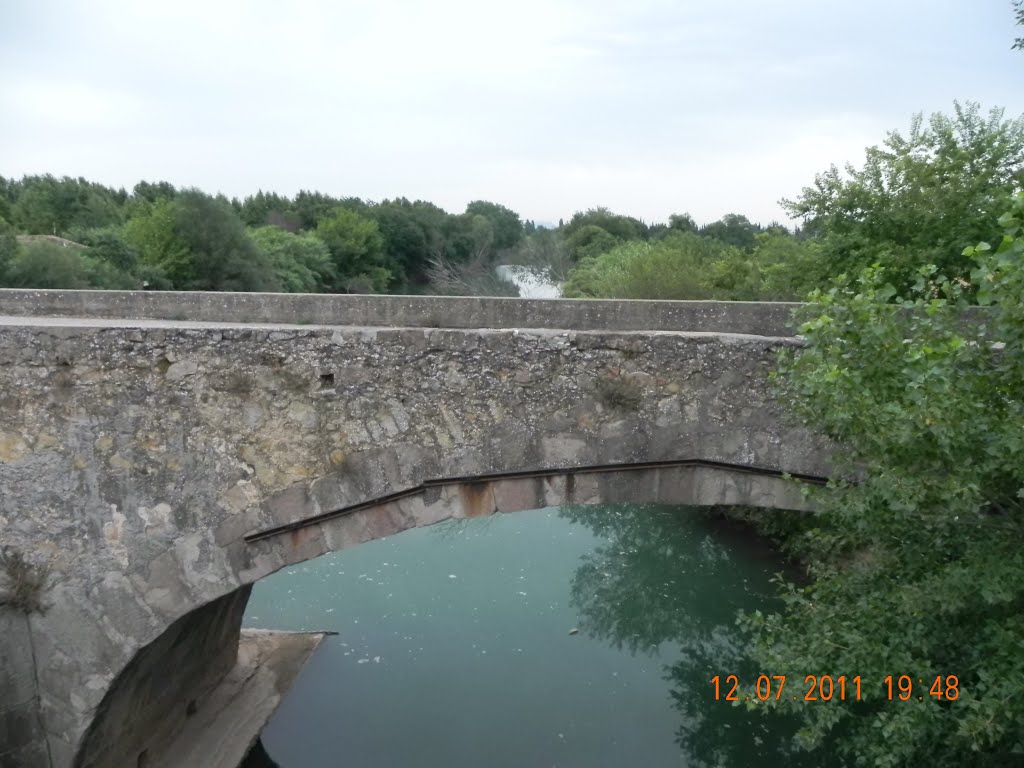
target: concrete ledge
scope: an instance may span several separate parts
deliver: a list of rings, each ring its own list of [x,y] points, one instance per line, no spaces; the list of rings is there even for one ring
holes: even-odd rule
[[[259,579],[279,569],[415,527],[422,527],[453,518],[471,518],[552,506],[627,503],[703,506],[740,506],[799,511],[812,511],[814,503],[801,492],[801,486],[821,486],[826,479],[807,475],[789,476],[776,470],[691,460],[685,461],[538,471],[431,481],[395,494],[254,532],[244,537],[251,547],[253,570],[245,574],[245,579]]]
[[[55,317],[145,319],[181,321],[342,325],[377,327],[508,328],[547,328],[581,330],[688,331],[784,337],[794,335],[789,314],[800,304],[759,302],[530,299],[463,297],[187,292],[100,291],[0,289],[0,315],[31,317]]]

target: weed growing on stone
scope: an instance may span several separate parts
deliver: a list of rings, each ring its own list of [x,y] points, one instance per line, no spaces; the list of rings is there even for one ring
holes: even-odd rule
[[[642,402],[643,396],[640,384],[632,378],[627,376],[616,376],[596,380],[596,386],[597,400],[610,409],[630,411],[636,411]]]
[[[43,613],[45,609],[42,602],[42,594],[45,589],[50,570],[49,564],[32,563],[21,551],[9,546],[0,548],[0,571],[5,575],[8,582],[7,591],[0,594],[0,605],[7,605],[26,614],[37,612]]]

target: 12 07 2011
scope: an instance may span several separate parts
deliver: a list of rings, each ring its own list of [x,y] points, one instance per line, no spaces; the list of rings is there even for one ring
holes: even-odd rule
[[[793,700],[813,701],[850,700],[861,701],[862,691],[862,676],[807,675],[803,678],[803,684],[791,683],[787,691],[787,675],[761,675],[757,676],[752,687],[748,690],[743,688],[737,675],[717,676],[711,678],[715,700],[730,701],[758,701],[781,700],[784,695],[792,696]]]

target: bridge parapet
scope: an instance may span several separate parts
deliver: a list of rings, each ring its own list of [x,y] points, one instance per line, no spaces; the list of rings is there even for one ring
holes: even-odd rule
[[[505,328],[629,331],[678,331],[746,334],[779,337],[793,336],[789,315],[798,304],[761,302],[577,300],[423,296],[288,294],[200,292],[80,291],[0,289],[0,316],[98,318],[124,320],[135,319],[232,323],[384,327]]]

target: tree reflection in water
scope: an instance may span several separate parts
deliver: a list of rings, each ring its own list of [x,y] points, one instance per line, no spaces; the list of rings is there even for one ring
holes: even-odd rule
[[[797,723],[715,699],[711,678],[717,674],[722,680],[722,698],[726,694],[725,676],[738,674],[746,694],[758,673],[772,674],[770,670],[754,670],[746,654],[746,641],[735,622],[739,609],[774,608],[775,597],[768,575],[781,569],[781,556],[766,547],[766,543],[714,518],[706,508],[619,505],[615,506],[565,506],[559,515],[585,526],[607,542],[582,559],[571,583],[571,605],[581,614],[580,630],[621,650],[671,658],[678,655],[678,661],[665,667],[665,679],[672,684],[671,697],[683,718],[676,737],[691,767],[747,766],[755,756],[761,767],[813,765],[806,753],[791,754],[788,747]],[[787,680],[786,696],[798,692],[799,681]]]

